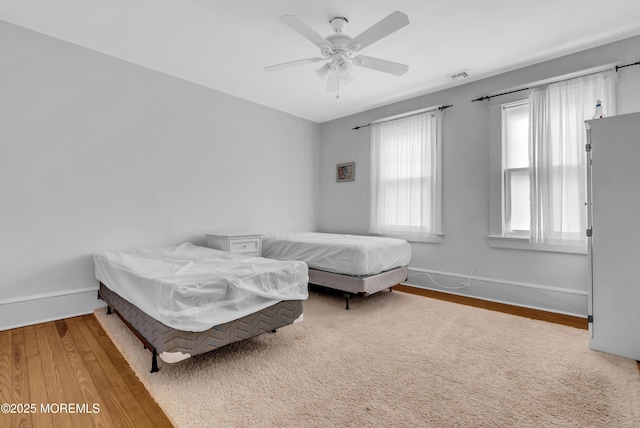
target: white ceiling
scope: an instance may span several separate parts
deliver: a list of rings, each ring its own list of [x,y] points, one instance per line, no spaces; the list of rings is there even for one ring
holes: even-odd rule
[[[447,75],[466,69],[474,80],[628,37],[640,34],[640,0],[542,0],[530,1],[508,0],[396,0],[392,1],[370,0],[233,0],[0,0],[0,19],[276,109],[319,123],[455,85]],[[395,10],[408,14],[410,25],[362,50],[362,54],[408,64],[409,72],[399,77],[357,67],[351,72],[356,81],[341,89],[340,99],[325,91],[325,86],[315,75],[317,63],[270,73],[263,71],[264,66],[320,55],[317,47],[279,21],[281,15],[295,15],[324,37],[331,34],[329,19],[341,15],[350,19],[345,33],[354,37]]]

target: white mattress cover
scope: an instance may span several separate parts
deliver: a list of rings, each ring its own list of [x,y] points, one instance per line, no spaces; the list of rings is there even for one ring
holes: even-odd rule
[[[411,258],[411,248],[408,242],[395,238],[343,234],[304,232],[283,234],[263,234],[262,256],[282,260],[298,260],[306,262],[310,268],[341,274],[354,275],[372,275],[395,268],[408,265]]]
[[[93,256],[96,278],[120,296],[136,306],[148,315],[170,327],[186,331],[203,331],[264,309],[283,300],[304,300],[308,298],[308,271],[305,262],[279,261],[258,257],[235,255],[222,251],[184,243],[173,247],[101,252]]]

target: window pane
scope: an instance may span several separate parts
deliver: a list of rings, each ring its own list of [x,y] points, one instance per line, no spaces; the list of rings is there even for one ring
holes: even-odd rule
[[[529,123],[529,107],[528,103],[505,106],[503,110],[504,136],[505,163],[504,169],[529,167],[528,141]]]
[[[370,233],[409,236],[419,238],[435,236],[440,226],[438,191],[440,185],[437,174],[439,150],[438,144],[441,116],[432,112],[425,113],[371,125],[372,144]]]
[[[518,170],[516,171],[507,171],[506,175],[508,182],[506,187],[509,193],[508,198],[509,208],[508,206],[507,228],[508,232],[527,231],[530,229],[530,202],[529,197],[530,193],[529,180],[529,172],[526,170]]]

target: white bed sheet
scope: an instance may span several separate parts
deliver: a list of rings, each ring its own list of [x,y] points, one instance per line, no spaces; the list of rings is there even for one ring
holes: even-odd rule
[[[202,331],[262,310],[282,300],[304,300],[308,298],[308,269],[304,262],[279,261],[258,257],[235,255],[222,251],[185,243],[172,247],[103,252],[94,255],[95,277],[116,293],[152,317],[170,327],[186,331]]]
[[[407,241],[394,238],[341,234],[305,232],[284,234],[263,234],[262,256],[280,260],[298,260],[306,262],[310,268],[336,273],[356,276],[377,274],[394,268],[408,265],[411,258],[411,248]]]

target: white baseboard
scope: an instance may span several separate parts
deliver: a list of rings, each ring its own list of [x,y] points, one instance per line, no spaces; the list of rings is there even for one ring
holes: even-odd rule
[[[489,301],[579,317],[586,318],[587,314],[588,291],[578,290],[512,281],[507,281],[484,277],[472,276],[468,287],[462,287],[461,283],[466,284],[470,275],[464,275],[409,267],[409,279],[403,284],[416,287]],[[440,285],[435,285],[434,280]]]
[[[526,283],[507,281],[483,277],[473,276],[469,286],[464,288],[442,288],[436,285],[427,274],[440,284],[449,287],[459,287],[461,282],[466,283],[469,276],[451,273],[414,268],[409,268],[409,279],[404,284],[411,286],[501,303],[586,318],[588,293],[584,291]],[[97,299],[97,288],[90,287],[65,291],[0,300],[0,331],[92,313],[96,308],[106,306],[103,301]]]
[[[0,300],[0,331],[46,322],[92,313],[97,308],[106,304],[97,298],[98,289],[92,287],[58,292],[27,296],[11,299]]]

